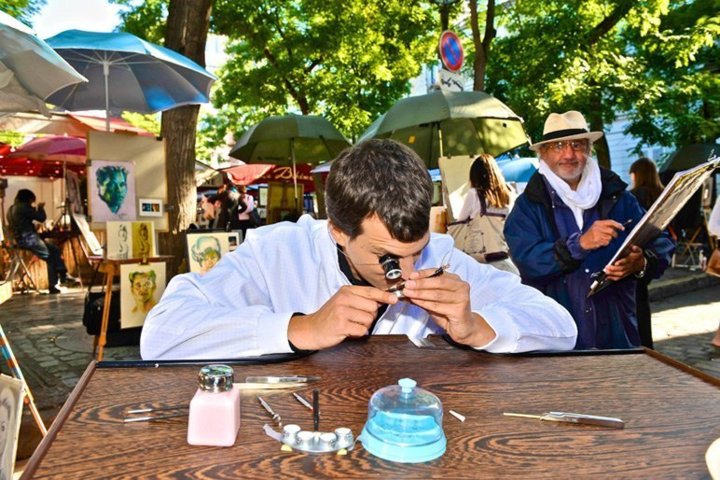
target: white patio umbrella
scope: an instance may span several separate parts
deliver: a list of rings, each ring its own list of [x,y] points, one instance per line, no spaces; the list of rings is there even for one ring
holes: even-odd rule
[[[0,12],[0,112],[37,111],[50,116],[44,101],[53,93],[65,87],[88,81],[81,75],[60,56],[46,43],[37,37],[30,28],[3,12]]]

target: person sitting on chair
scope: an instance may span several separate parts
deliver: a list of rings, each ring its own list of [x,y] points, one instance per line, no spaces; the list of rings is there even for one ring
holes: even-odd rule
[[[35,194],[30,189],[19,189],[13,204],[8,211],[9,226],[17,244],[21,248],[32,251],[37,257],[46,262],[48,279],[49,293],[56,294],[62,291],[57,288],[58,278],[63,285],[73,278],[69,277],[59,249],[56,245],[43,241],[35,229],[34,221],[44,222],[47,217],[43,202],[38,203],[37,208],[33,206],[36,200]]]

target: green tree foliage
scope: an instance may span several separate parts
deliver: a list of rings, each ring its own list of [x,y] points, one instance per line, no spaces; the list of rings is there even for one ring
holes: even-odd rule
[[[213,101],[232,128],[238,129],[272,114],[295,112],[324,115],[348,136],[354,138],[378,115],[409,91],[409,80],[420,73],[422,65],[434,57],[435,11],[418,1],[388,0],[268,0],[261,2],[245,0],[216,0],[213,22],[216,33],[227,35],[232,40],[228,47],[229,61],[220,73],[219,87]]]
[[[162,45],[164,40],[169,0],[144,0],[142,3],[135,0],[110,0],[111,2],[125,7],[120,13],[121,19],[121,30],[138,36],[148,41]]]
[[[270,115],[292,112],[324,115],[350,138],[355,138],[378,116],[409,91],[409,80],[421,72],[422,66],[435,57],[437,11],[426,2],[394,0],[265,0],[261,2],[246,0],[215,0],[212,13],[211,32],[229,37],[228,62],[221,71],[212,96],[217,112],[201,117],[198,153],[200,158],[209,157],[211,151],[223,143],[227,130],[239,134],[252,124]],[[140,5],[132,0],[112,0],[128,7],[121,15],[124,21],[122,29],[161,44],[168,0],[149,0]]]
[[[629,112],[631,124],[628,131],[641,139],[638,150],[645,144],[677,145],[713,139],[719,135],[717,55],[719,0],[519,0],[503,5],[496,19],[505,33],[494,40],[492,59],[488,67],[487,90],[505,102],[526,119],[531,138],[540,138],[544,120],[549,112],[576,109],[585,112],[593,129],[601,129],[620,112]]]
[[[0,10],[28,24],[31,17],[40,11],[41,8],[46,4],[46,0],[0,0]]]

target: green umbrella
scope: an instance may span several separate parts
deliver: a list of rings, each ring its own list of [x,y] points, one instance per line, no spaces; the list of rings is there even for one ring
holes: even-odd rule
[[[265,119],[249,128],[231,150],[229,155],[248,163],[263,163],[279,165],[292,165],[296,206],[297,208],[297,182],[296,163],[307,163],[315,165],[335,158],[341,151],[350,146],[346,138],[325,118],[318,116],[307,116],[290,114],[283,116],[272,116]]]
[[[479,91],[459,92],[436,91],[428,94],[410,97],[400,100],[370,126],[362,135],[359,141],[371,138],[392,138],[412,148],[424,159],[429,168],[436,168],[440,156],[469,155],[487,153],[497,156],[529,142],[523,127],[523,120],[501,102],[488,94]]]

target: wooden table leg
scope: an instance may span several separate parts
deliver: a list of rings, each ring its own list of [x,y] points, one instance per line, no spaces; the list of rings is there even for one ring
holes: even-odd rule
[[[105,271],[106,278],[105,291],[105,296],[104,300],[102,318],[100,334],[98,340],[98,350],[97,361],[102,361],[103,357],[104,347],[106,345],[107,333],[112,295],[112,287],[115,274],[115,267],[111,264],[107,264]]]

